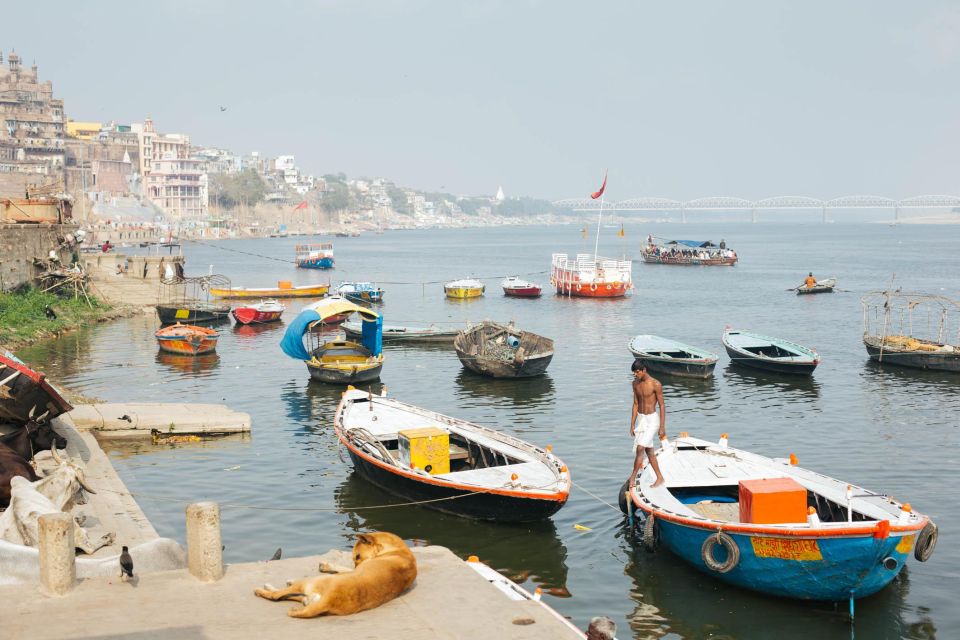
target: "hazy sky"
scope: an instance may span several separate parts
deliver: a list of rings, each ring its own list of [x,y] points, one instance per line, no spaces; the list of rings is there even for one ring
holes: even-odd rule
[[[187,0],[124,2],[7,2],[0,18],[0,47],[5,57],[13,46],[29,65],[34,59],[73,119],[132,122],[151,115],[160,131],[190,133],[193,142],[273,155],[291,153],[306,172],[385,176],[410,187],[491,194],[501,183],[507,194],[553,198],[585,195],[596,188],[605,166],[610,168],[610,199],[647,195],[684,199],[712,195],[736,195],[752,199],[778,195],[805,195],[822,198],[861,193],[893,197],[960,192],[960,4],[955,2],[845,1],[658,2],[412,1],[251,2]]]

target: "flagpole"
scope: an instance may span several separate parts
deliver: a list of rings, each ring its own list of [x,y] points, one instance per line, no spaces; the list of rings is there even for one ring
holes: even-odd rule
[[[603,197],[601,194],[600,201],[600,208],[598,217],[597,236],[596,235],[594,263],[596,263],[598,254],[598,246],[599,242],[600,228],[602,216],[603,201]]]

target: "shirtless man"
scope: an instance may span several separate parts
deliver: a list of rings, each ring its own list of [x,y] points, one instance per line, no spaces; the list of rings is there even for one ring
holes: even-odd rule
[[[656,480],[650,487],[657,487],[665,483],[655,454],[654,445],[656,441],[665,437],[665,409],[661,383],[648,374],[646,364],[641,361],[635,361],[631,367],[635,377],[632,383],[634,397],[631,417],[630,434],[634,439],[634,446],[636,451],[634,467],[629,480],[631,486],[642,464],[645,453],[656,475]],[[639,426],[635,426],[639,414],[640,416]]]

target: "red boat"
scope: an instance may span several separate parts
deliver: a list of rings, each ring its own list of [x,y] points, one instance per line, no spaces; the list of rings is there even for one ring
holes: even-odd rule
[[[514,275],[503,280],[501,284],[505,295],[516,297],[540,297],[543,289],[540,285],[523,280]]]
[[[623,297],[633,288],[632,277],[632,263],[628,260],[617,260],[579,253],[573,261],[565,254],[553,254],[552,260],[551,283],[559,295],[600,298]]]
[[[286,308],[276,300],[268,299],[257,304],[239,307],[236,307],[231,311],[238,324],[259,324],[278,321]]]
[[[174,325],[162,328],[155,333],[160,349],[172,353],[191,355],[198,355],[211,352],[215,350],[219,334],[216,330],[208,328],[178,323]]]

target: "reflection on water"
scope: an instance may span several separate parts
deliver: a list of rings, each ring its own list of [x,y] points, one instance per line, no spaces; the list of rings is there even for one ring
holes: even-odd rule
[[[420,507],[370,508],[404,501],[368,482],[354,471],[333,491],[339,508],[347,514],[346,526],[352,532],[375,530],[390,531],[405,539],[446,546],[463,559],[475,554],[485,563],[521,584],[529,582],[558,597],[570,596],[566,589],[567,578],[566,549],[559,536],[552,520],[508,526],[465,519]]]
[[[253,324],[246,324],[236,323],[233,327],[233,333],[237,338],[237,344],[242,348],[253,344],[265,334],[279,334],[275,337],[278,341],[286,325],[281,321],[276,322]]]
[[[155,362],[185,374],[199,374],[200,377],[207,375],[220,364],[220,356],[216,353],[211,353],[198,355],[176,354],[163,351],[158,351]]]
[[[515,407],[535,407],[550,403],[554,400],[554,384],[552,378],[547,374],[529,378],[515,379],[498,379],[477,374],[464,368],[460,371],[455,380],[457,387],[457,397],[469,403],[472,399],[480,399],[484,401],[495,400],[505,400]]]
[[[723,373],[725,381],[729,382],[733,390],[750,396],[767,395],[772,391],[778,394],[778,398],[784,403],[799,402],[807,402],[820,398],[820,386],[815,377],[811,376],[792,375],[758,371],[728,364]]]

